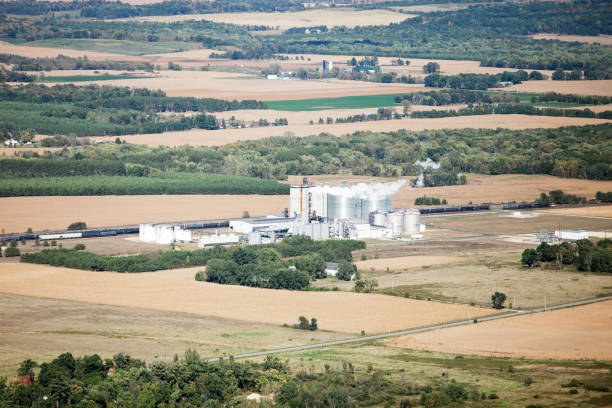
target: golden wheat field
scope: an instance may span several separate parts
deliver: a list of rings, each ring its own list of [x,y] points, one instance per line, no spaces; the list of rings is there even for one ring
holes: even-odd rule
[[[390,346],[449,353],[517,358],[541,359],[612,360],[612,323],[612,300],[588,305],[510,318],[400,337],[384,342]]]
[[[80,301],[117,306],[136,307],[155,310],[192,313],[199,315],[281,325],[294,323],[300,315],[317,318],[320,329],[338,332],[357,334],[364,330],[368,333],[378,333],[493,314],[491,309],[414,300],[382,295],[341,292],[311,292],[264,289],[230,285],[222,285],[195,281],[194,274],[203,267],[133,274],[109,272],[94,272],[23,263],[5,262],[0,264],[0,292],[20,295]]]
[[[527,81],[520,84],[512,85],[502,89],[508,91],[541,93],[554,92],[565,94],[598,95],[605,96],[612,96],[612,80],[590,80],[568,81],[561,81],[543,80],[541,81]]]
[[[240,141],[261,139],[273,136],[294,135],[299,137],[319,134],[323,132],[338,136],[349,134],[359,131],[388,132],[404,129],[415,131],[434,129],[462,129],[467,128],[490,129],[503,128],[512,129],[551,128],[567,126],[581,126],[591,124],[609,123],[609,120],[585,118],[533,116],[519,115],[485,115],[450,117],[435,119],[408,119],[332,124],[318,124],[310,125],[300,124],[287,126],[208,130],[195,129],[155,134],[127,135],[119,137],[128,143],[155,146],[179,146],[183,145],[204,146],[217,146]],[[96,140],[114,141],[116,137],[95,137]],[[282,111],[276,117],[284,117]],[[237,110],[235,115],[239,114]]]
[[[391,23],[397,23],[412,17],[414,15],[404,14],[388,10],[358,10],[350,8],[343,8],[339,9],[316,9],[293,12],[274,13],[270,12],[239,12],[233,13],[199,14],[143,17],[137,17],[129,20],[145,21],[168,22],[192,20],[205,20],[222,23],[241,25],[264,25],[279,30],[284,30],[294,27],[320,26],[325,25],[329,27],[341,25],[349,27],[373,25],[387,25]]]
[[[24,232],[30,227],[34,230],[63,230],[74,221],[83,221],[90,227],[129,225],[148,222],[175,222],[195,220],[206,220],[240,218],[246,210],[253,216],[261,216],[273,213],[280,213],[288,204],[287,196],[237,195],[131,195],[129,196],[78,196],[6,197],[0,198],[0,227],[6,232]]]

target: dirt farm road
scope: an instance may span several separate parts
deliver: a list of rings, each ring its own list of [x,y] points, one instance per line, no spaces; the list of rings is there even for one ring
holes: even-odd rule
[[[231,356],[214,358],[207,360],[210,362],[218,361],[222,359],[237,358],[245,358],[254,357],[320,348],[338,345],[342,345],[401,336],[406,335],[471,324],[473,324],[473,319],[439,324],[418,328],[392,332],[385,334],[358,337],[307,345],[284,348],[242,354],[238,354]],[[564,304],[521,311],[515,310],[508,313],[494,315],[478,318],[478,323],[482,322],[513,317],[521,315],[532,314],[578,306],[586,305],[607,300],[612,300],[612,296],[601,297],[573,302]]]

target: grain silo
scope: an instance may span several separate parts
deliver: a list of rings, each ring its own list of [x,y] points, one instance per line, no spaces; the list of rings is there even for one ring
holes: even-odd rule
[[[384,227],[386,224],[386,216],[384,212],[377,210],[372,212],[371,211],[369,218],[369,222],[371,225]]]

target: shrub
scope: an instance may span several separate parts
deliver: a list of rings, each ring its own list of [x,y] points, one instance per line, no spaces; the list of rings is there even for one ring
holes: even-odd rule
[[[6,257],[13,257],[20,256],[20,252],[18,248],[14,247],[10,247],[5,250],[4,255]]]
[[[529,386],[533,383],[533,379],[531,377],[527,376],[524,380],[524,384],[525,386]]]
[[[195,275],[195,280],[198,281],[206,281],[206,273],[203,269],[202,271],[198,271]]]
[[[68,230],[70,231],[75,230],[82,230],[87,228],[86,224],[87,223],[79,221],[81,222],[75,222],[69,225],[67,229]]]
[[[76,244],[73,249],[78,251],[81,250],[85,250],[85,248],[86,248],[84,244],[80,243],[78,244]]]

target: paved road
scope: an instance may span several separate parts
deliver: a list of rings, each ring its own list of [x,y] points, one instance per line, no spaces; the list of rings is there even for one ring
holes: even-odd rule
[[[307,350],[368,341],[424,332],[445,328],[473,324],[473,319],[452,322],[424,327],[393,332],[382,334],[358,337],[313,344],[283,348],[234,355],[233,358],[246,358],[297,351]],[[478,318],[478,322],[494,320],[514,317],[520,315],[530,314],[590,304],[607,300],[612,300],[612,296],[603,297],[579,301],[543,308],[538,308],[522,311],[514,310],[507,313]],[[208,360],[209,362],[218,361],[221,359],[228,359],[228,357],[213,358]]]

